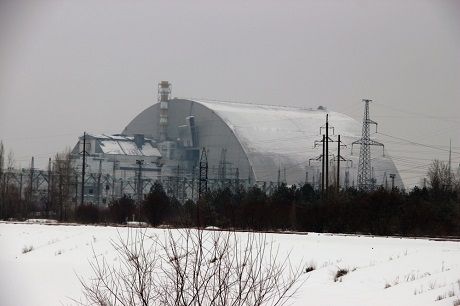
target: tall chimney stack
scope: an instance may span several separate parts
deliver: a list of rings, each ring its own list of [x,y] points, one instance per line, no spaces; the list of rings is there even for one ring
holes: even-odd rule
[[[160,104],[159,138],[160,142],[166,141],[168,137],[167,133],[168,125],[168,101],[170,100],[171,90],[171,84],[167,81],[161,81],[158,85],[158,100]]]

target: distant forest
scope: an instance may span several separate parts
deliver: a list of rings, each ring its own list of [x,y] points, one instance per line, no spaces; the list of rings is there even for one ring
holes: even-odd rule
[[[146,197],[142,204],[140,213],[142,220],[154,226],[163,225],[195,227],[216,226],[220,228],[265,231],[281,231],[285,230],[342,233],[357,233],[378,235],[427,236],[460,236],[460,203],[457,191],[435,190],[428,188],[422,189],[415,187],[409,194],[396,189],[390,191],[380,189],[370,192],[362,192],[352,189],[330,194],[327,198],[323,197],[308,184],[299,187],[282,185],[278,187],[272,195],[267,195],[258,187],[234,191],[227,189],[212,191],[196,203],[189,201],[182,205],[176,200],[167,196],[160,184],[155,184],[151,191]],[[123,223],[136,213],[136,207],[132,199],[125,197],[109,204],[107,211],[97,211],[94,207],[88,206],[80,207],[76,217],[82,222],[112,222]]]
[[[41,217],[53,217],[63,221],[71,221],[85,223],[123,224],[133,220],[146,222],[153,226],[190,227],[202,227],[213,226],[225,229],[267,231],[303,231],[381,235],[424,236],[453,236],[460,237],[460,177],[453,174],[447,164],[437,160],[433,161],[427,172],[427,184],[425,188],[414,187],[409,192],[395,188],[391,190],[380,188],[370,191],[361,191],[354,188],[338,190],[332,186],[327,194],[314,189],[309,183],[301,186],[281,184],[270,194],[266,194],[263,190],[256,186],[248,188],[238,187],[208,191],[196,202],[189,200],[182,204],[176,199],[167,195],[160,183],[155,183],[139,205],[131,198],[124,196],[109,203],[103,208],[90,204],[77,205],[73,208],[67,204],[72,196],[69,192],[70,176],[71,165],[70,159],[58,154],[55,163],[58,173],[63,174],[51,185],[46,211],[39,212]],[[23,220],[34,216],[34,208],[27,205],[27,201],[21,201],[18,188],[9,183],[3,172],[3,149],[0,145],[0,220]],[[24,190],[26,199],[29,190]]]

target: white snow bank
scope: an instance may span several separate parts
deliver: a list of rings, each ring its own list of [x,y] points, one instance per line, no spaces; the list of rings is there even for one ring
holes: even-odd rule
[[[317,268],[305,275],[306,281],[292,304],[296,306],[315,305],[452,305],[454,300],[460,297],[460,242],[394,238],[346,236],[310,233],[306,235],[286,234],[267,234],[267,238],[274,241],[279,247],[282,254],[290,253],[290,259],[294,265],[302,261]],[[14,224],[0,223],[0,302],[1,306],[32,305],[68,305],[73,304],[70,298],[79,298],[81,293],[77,275],[87,278],[91,276],[88,260],[92,257],[93,248],[96,255],[102,256],[109,262],[117,262],[117,258],[110,242],[120,236],[124,237],[131,229],[125,227],[61,226],[33,224]],[[333,282],[334,275],[340,267],[351,271],[339,282]],[[162,229],[149,228],[144,230],[151,234],[163,235],[166,230]],[[34,247],[30,252],[22,253],[23,247]],[[244,237],[248,233],[236,233]],[[435,299],[446,296],[439,301]],[[454,296],[448,297],[452,291]]]
[[[57,224],[58,222],[57,220],[51,219],[28,219],[24,222],[28,223],[32,223],[47,224]]]

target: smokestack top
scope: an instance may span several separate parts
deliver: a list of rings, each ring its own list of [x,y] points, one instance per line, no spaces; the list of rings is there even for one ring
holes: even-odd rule
[[[168,88],[170,85],[171,84],[167,81],[161,81],[160,83],[160,87],[163,88]]]

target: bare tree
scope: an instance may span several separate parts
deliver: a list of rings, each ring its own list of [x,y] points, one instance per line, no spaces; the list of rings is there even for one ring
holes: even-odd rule
[[[4,166],[4,152],[5,152],[3,143],[4,142],[0,141],[0,178],[2,177]]]
[[[0,218],[4,218],[5,195],[5,191],[4,186],[5,188],[4,166],[4,146],[2,141],[0,141]]]
[[[452,183],[453,174],[449,171],[449,167],[446,163],[439,160],[435,159],[431,164],[428,170],[427,177],[428,175],[428,182],[431,188],[436,191],[442,190],[451,187]]]
[[[57,153],[54,159],[54,165],[52,173],[53,177],[50,181],[52,182],[51,190],[51,194],[52,202],[58,204],[59,218],[60,220],[64,220],[67,214],[66,213],[71,201],[74,172],[72,161],[70,153],[70,149],[67,149],[63,152]]]
[[[91,265],[95,277],[87,281],[81,279],[85,300],[81,305],[121,305],[125,306],[142,305],[174,305],[178,306],[225,305],[251,306],[258,305],[283,305],[295,294],[302,283],[300,279],[304,270],[302,265],[295,267],[289,262],[289,256],[281,258],[278,248],[262,234],[251,233],[246,235],[227,232],[184,229],[166,231],[163,240],[157,236],[148,236],[146,231],[131,232],[126,239],[119,238],[118,242],[113,244],[120,258],[118,266],[111,266],[104,260],[95,255]]]

